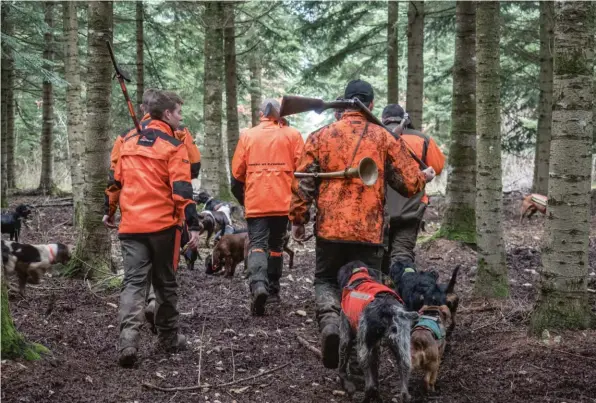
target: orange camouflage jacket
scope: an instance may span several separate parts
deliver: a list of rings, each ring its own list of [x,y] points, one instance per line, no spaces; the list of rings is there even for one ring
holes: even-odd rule
[[[309,206],[315,201],[317,206],[316,223],[317,237],[325,240],[382,245],[383,241],[385,189],[386,183],[405,197],[409,197],[421,191],[425,185],[425,179],[417,164],[408,153],[401,139],[397,140],[385,129],[367,121],[364,115],[357,111],[346,111],[341,119],[311,134],[307,140],[297,172],[327,172],[344,170],[350,162],[360,136],[364,132],[360,145],[350,167],[356,167],[362,158],[369,157],[375,161],[379,170],[379,178],[373,186],[366,186],[359,178],[322,180],[313,178],[294,178],[292,185],[292,199],[289,217],[294,224],[303,224],[309,221]]]

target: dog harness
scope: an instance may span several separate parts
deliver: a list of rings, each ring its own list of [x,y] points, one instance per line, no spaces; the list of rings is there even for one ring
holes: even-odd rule
[[[360,268],[354,270],[349,282],[342,292],[342,299],[341,306],[342,310],[347,317],[353,329],[357,328],[359,319],[363,311],[375,298],[378,293],[388,293],[395,297],[401,304],[403,302],[396,292],[384,285],[377,282],[371,277],[366,268]]]
[[[438,318],[433,316],[425,315],[421,315],[419,319],[412,329],[412,332],[418,329],[425,329],[430,331],[437,340],[442,340],[445,336],[445,329],[439,325]]]
[[[544,207],[546,207],[547,206],[548,198],[542,195],[536,194],[532,194],[531,201]]]

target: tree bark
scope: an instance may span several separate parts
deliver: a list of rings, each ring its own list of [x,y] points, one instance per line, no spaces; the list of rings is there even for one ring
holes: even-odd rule
[[[144,91],[144,25],[143,27],[144,19],[144,8],[142,0],[138,0],[136,3],[136,75],[136,93],[137,115],[141,118],[143,114],[140,108],[142,103],[142,99]]]
[[[539,297],[531,322],[532,333],[539,334],[545,329],[574,329],[590,327],[590,308],[587,292],[590,221],[590,173],[591,157],[589,151],[593,133],[592,124],[594,37],[593,2],[555,2],[554,53],[554,70],[553,113],[548,192],[547,216],[545,233],[547,237],[542,250],[541,288]]]
[[[53,175],[53,127],[54,123],[53,102],[53,87],[51,81],[44,77],[43,85],[42,124],[41,144],[42,152],[42,158],[41,173],[39,189],[43,194],[50,194],[54,192]],[[43,58],[49,62],[53,61],[54,55],[53,33],[54,21],[53,16],[54,6],[54,2],[48,1],[43,3],[44,7],[44,20],[47,25],[47,30],[44,34],[44,47]],[[51,64],[45,62],[44,69],[48,71],[53,71]]]
[[[83,214],[84,176],[85,132],[82,104],[78,43],[78,33],[77,2],[65,1],[62,3],[63,9],[63,22],[65,42],[65,49],[64,53],[65,79],[69,84],[66,90],[67,130],[70,158],[71,179],[74,208],[74,224],[77,229],[82,221]]]
[[[505,298],[509,292],[502,228],[502,182],[500,116],[499,40],[500,36],[500,12],[499,1],[483,2],[477,2],[476,40],[477,80],[476,84],[477,98],[477,107],[476,111],[477,121],[476,233],[478,251],[478,271],[474,292],[479,296],[493,298]]]
[[[201,185],[210,195],[215,196],[219,195],[220,166],[222,150],[221,142],[222,132],[222,103],[223,81],[223,47],[222,4],[218,2],[206,2],[204,20],[207,25],[205,29],[204,94],[205,144],[203,159]]]
[[[0,207],[4,208],[8,206],[7,191],[8,186],[7,173],[7,136],[2,135],[6,133],[7,125],[7,94],[8,84],[7,57],[8,53],[7,51],[8,45],[6,41],[2,41],[2,53],[1,76],[1,116],[0,131],[1,165],[0,169],[1,181]],[[5,5],[1,7],[1,24],[2,34],[6,33],[8,14],[8,7]]]
[[[87,263],[83,269],[93,268],[90,275],[96,275],[100,272],[110,272],[110,252],[111,242],[102,223],[104,204],[106,180],[109,169],[109,156],[111,147],[110,124],[110,105],[112,84],[111,79],[113,67],[105,42],[112,39],[113,2],[109,1],[89,1],[88,6],[88,64],[87,81],[87,127],[85,133],[86,154],[85,161],[85,177],[84,218],[76,249],[76,256]]]
[[[398,44],[397,40],[398,16],[398,7],[399,3],[396,1],[388,1],[387,6],[388,21],[387,30],[387,81],[388,85],[387,94],[387,104],[395,104],[399,103],[399,88],[398,79],[399,75],[398,62]]]
[[[424,71],[423,55],[424,47],[424,1],[410,1],[408,12],[408,63],[407,82],[406,109],[410,117],[411,122],[415,129],[420,130],[422,126],[423,106],[423,93]]]
[[[249,58],[250,81],[249,88],[251,108],[251,121],[253,127],[259,124],[260,119],[259,116],[259,109],[261,101],[261,62],[259,48],[258,46],[251,54]]]
[[[9,189],[15,188],[15,169],[14,165],[15,135],[14,127],[15,121],[14,78],[15,76],[13,54],[12,48],[8,46],[6,48],[7,52],[5,66],[7,71],[6,84],[6,129],[3,133],[6,137],[6,161],[7,185]],[[6,33],[9,37],[14,35],[14,24],[9,17],[6,21]]]
[[[554,11],[554,2],[550,1],[540,1],[540,77],[539,81],[540,91],[539,95],[538,118],[533,185],[532,191],[539,194],[546,195],[548,190],[549,160],[552,116],[553,76],[553,51],[554,37],[553,33],[554,25],[553,17]]]
[[[3,274],[0,287],[1,289],[1,338],[0,353],[3,359],[10,359],[23,357],[28,360],[36,360],[40,358],[40,353],[49,353],[48,349],[38,344],[27,342],[23,336],[16,330],[9,308],[7,288]]]
[[[224,32],[225,67],[226,105],[227,138],[228,162],[230,165],[238,142],[239,136],[238,102],[237,91],[237,69],[236,56],[235,33],[235,3],[227,2],[224,6],[225,27]]]
[[[475,62],[476,18],[476,2],[458,1],[456,5],[456,32],[453,74],[453,86],[451,139],[448,157],[448,172],[446,194],[447,205],[441,224],[440,235],[448,239],[457,240],[469,243],[475,243],[476,235],[475,209],[476,197],[476,66]]]

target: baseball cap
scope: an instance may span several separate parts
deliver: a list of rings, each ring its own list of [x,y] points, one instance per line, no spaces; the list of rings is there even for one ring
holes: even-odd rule
[[[349,82],[345,90],[344,97],[346,99],[351,99],[357,96],[363,103],[369,103],[374,100],[374,91],[370,83],[359,79],[357,79]]]
[[[382,119],[384,123],[387,119],[391,119],[391,120],[396,122],[400,122],[403,117],[404,117],[405,113],[404,109],[399,105],[397,104],[388,104],[383,110],[382,115]]]

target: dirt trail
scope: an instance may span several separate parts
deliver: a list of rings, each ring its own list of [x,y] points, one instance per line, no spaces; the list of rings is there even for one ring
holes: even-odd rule
[[[247,301],[248,291],[240,268],[232,280],[204,274],[202,263],[196,271],[180,270],[180,326],[191,342],[189,351],[171,357],[155,351],[155,338],[148,329],[143,329],[140,366],[132,370],[121,369],[117,364],[116,344],[118,332],[117,312],[118,292],[93,295],[81,281],[57,277],[47,278],[36,288],[28,288],[26,301],[12,296],[10,304],[17,327],[31,340],[44,344],[53,352],[53,358],[36,362],[2,361],[2,401],[9,402],[235,402],[348,402],[353,400],[341,394],[335,371],[324,369],[315,356],[296,340],[298,334],[318,348],[313,299],[314,245],[311,241],[302,249],[296,247],[295,268],[291,271],[285,269],[282,281],[282,305],[267,307],[267,317],[251,318]],[[445,282],[456,263],[463,264],[457,288],[462,295],[457,327],[441,368],[436,395],[423,393],[421,375],[415,373],[409,385],[414,402],[596,402],[596,331],[562,333],[559,343],[551,333],[549,345],[526,336],[528,317],[539,277],[531,271],[538,269],[540,262],[539,248],[543,219],[539,218],[521,229],[512,216],[505,225],[513,297],[496,310],[471,312],[482,303],[469,298],[475,267],[475,253],[467,246],[445,241],[422,246],[418,254],[419,268],[437,270]],[[72,227],[68,224],[69,208],[47,208],[38,224],[23,232],[24,239],[33,243],[50,240],[72,242]],[[383,397],[389,403],[397,386],[388,355],[384,355],[380,376],[387,379],[381,386]],[[141,384],[147,382],[164,387],[197,385],[199,373],[203,388],[195,391],[165,392],[148,389]],[[596,221],[592,224],[591,272],[596,272]],[[285,365],[272,373],[226,387],[213,386],[248,377]]]

